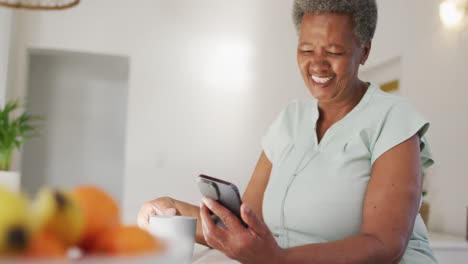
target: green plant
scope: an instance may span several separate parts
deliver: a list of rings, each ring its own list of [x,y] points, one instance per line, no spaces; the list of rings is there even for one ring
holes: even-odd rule
[[[0,170],[9,170],[11,159],[14,149],[19,149],[27,140],[36,135],[35,133],[37,126],[32,123],[35,120],[41,119],[40,117],[32,115],[25,110],[21,115],[14,117],[14,112],[20,108],[19,101],[12,101],[7,103],[0,111]]]

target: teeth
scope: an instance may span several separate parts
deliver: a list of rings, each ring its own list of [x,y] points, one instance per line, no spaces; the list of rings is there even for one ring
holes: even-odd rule
[[[311,75],[312,79],[316,82],[319,83],[325,83],[332,79],[334,77],[327,77],[323,78]]]

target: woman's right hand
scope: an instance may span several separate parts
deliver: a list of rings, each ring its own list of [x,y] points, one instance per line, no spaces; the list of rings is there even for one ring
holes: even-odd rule
[[[180,215],[176,207],[175,200],[170,197],[161,197],[156,199],[146,202],[141,207],[137,217],[137,223],[140,228],[147,229],[149,224],[149,220],[151,216],[160,215]]]

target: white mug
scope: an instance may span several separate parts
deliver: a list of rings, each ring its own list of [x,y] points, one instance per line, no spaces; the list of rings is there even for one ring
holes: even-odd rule
[[[193,217],[181,216],[169,216],[159,215],[150,217],[149,226],[148,231],[166,244],[168,248],[168,254],[177,257],[182,263],[191,263],[192,261],[193,252],[195,241],[197,219]]]

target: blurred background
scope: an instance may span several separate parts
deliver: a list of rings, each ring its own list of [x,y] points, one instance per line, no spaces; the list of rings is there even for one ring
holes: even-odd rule
[[[291,18],[292,1],[244,0],[230,1],[194,0],[82,0],[76,7],[58,11],[23,10],[0,7],[0,105],[11,99],[25,98],[29,112],[45,116],[39,136],[29,141],[15,157],[13,168],[21,172],[21,188],[32,194],[42,185],[67,188],[80,184],[95,184],[110,192],[118,201],[123,211],[122,219],[128,223],[136,223],[136,215],[143,201],[166,195],[198,205],[201,197],[196,184],[196,176],[201,173],[225,179],[236,184],[243,193],[261,151],[260,140],[268,126],[283,107],[292,99],[309,97],[296,65],[296,35]],[[428,192],[424,199],[430,204],[429,230],[465,236],[467,221],[468,193],[467,115],[468,111],[468,19],[462,18],[460,22],[450,27],[443,24],[439,15],[441,0],[378,0],[379,10],[378,25],[369,61],[360,71],[364,80],[380,84],[393,92],[409,98],[432,124],[427,135],[436,163],[427,173],[424,189]]]

